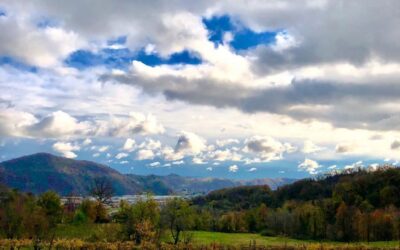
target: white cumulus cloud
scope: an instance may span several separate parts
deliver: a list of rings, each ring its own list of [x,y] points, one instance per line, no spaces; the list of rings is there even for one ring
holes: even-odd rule
[[[152,150],[148,149],[141,149],[137,151],[136,155],[136,159],[139,160],[150,160],[154,158],[155,156],[154,152]]]
[[[228,170],[229,168],[229,172],[233,172],[234,173],[238,171],[239,167],[236,165],[233,165],[229,166]]]
[[[311,174],[316,174],[318,169],[321,167],[318,162],[307,158],[305,158],[305,160],[301,163],[298,166],[299,169],[302,170],[309,172]]]
[[[73,152],[75,151],[79,151],[80,149],[81,148],[77,145],[75,145],[70,142],[55,142],[52,147],[54,151],[55,151],[62,154],[64,157],[69,158],[75,158],[78,156]]]
[[[201,152],[206,149],[206,140],[203,138],[193,133],[183,131],[185,132],[182,132],[178,139],[177,143],[175,147],[175,151],[178,153],[190,155],[195,155]]]
[[[278,160],[282,159],[284,153],[289,151],[292,152],[291,149],[290,144],[284,144],[277,140],[271,137],[263,136],[253,136],[245,141],[246,145],[244,149],[245,152],[252,153],[258,156],[263,161],[269,161]]]

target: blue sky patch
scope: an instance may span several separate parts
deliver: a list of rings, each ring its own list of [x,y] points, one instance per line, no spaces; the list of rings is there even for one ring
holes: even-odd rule
[[[79,50],[71,54],[64,62],[69,66],[74,67],[80,69],[103,65],[109,68],[113,68],[126,69],[130,64],[134,60],[140,61],[147,65],[152,66],[160,65],[165,64],[200,64],[201,60],[190,52],[186,51],[181,52],[172,54],[167,58],[163,58],[156,54],[147,54],[142,50],[134,52],[126,48],[121,49],[103,49],[98,53],[94,53],[90,51],[84,50]]]
[[[242,50],[257,46],[257,45],[264,44],[268,44],[275,43],[275,37],[277,33],[278,32],[268,32],[256,33],[252,31],[249,29],[244,29],[235,34],[233,40],[230,44],[234,49],[238,50]]]
[[[105,48],[96,53],[85,50],[79,50],[71,54],[64,62],[69,66],[81,69],[103,65],[109,68],[127,69],[133,60],[140,61],[147,65],[152,66],[167,64],[191,64],[196,65],[202,63],[201,58],[186,50],[181,52],[172,54],[167,58],[163,58],[156,54],[146,54],[144,49],[137,51],[132,51],[127,48],[119,48],[117,49]],[[244,50],[262,44],[270,44],[275,42],[275,37],[278,31],[270,31],[257,33],[232,20],[230,16],[225,15],[221,16],[217,16],[207,19],[202,19],[210,34],[209,39],[214,42],[216,46],[223,43],[224,35],[227,32],[231,32],[233,36],[233,40],[229,44],[236,50]],[[124,45],[127,39],[126,35],[107,40],[107,46],[118,45]]]
[[[0,17],[5,16],[7,15],[6,10],[0,6]]]
[[[155,54],[151,54],[149,55],[144,52],[145,51],[140,51],[137,56],[136,60],[143,62],[144,64],[152,66],[164,64],[191,64],[196,65],[201,63],[201,60],[197,57],[191,53],[188,53],[190,52],[186,50],[181,52],[172,54],[171,56],[166,59],[162,58]]]
[[[233,35],[233,40],[229,44],[236,50],[244,50],[256,46],[260,44],[270,44],[275,42],[275,37],[278,31],[270,31],[262,32],[258,33],[251,30],[238,23],[233,22],[231,18],[226,15],[221,16],[214,16],[209,19],[203,19],[203,22],[208,30],[210,34],[209,39],[211,41],[216,45],[223,43],[224,35],[227,32],[231,32]]]
[[[216,44],[222,44],[223,42],[223,37],[225,32],[232,32],[234,33],[236,29],[231,20],[229,16],[225,15],[223,16],[218,16],[220,17],[214,16],[209,19],[203,19],[203,22],[209,32],[210,36],[209,35],[209,40],[214,42]]]
[[[20,70],[32,72],[37,72],[37,67],[32,66],[21,62],[11,57],[5,56],[0,56],[0,66],[7,66],[7,65]]]

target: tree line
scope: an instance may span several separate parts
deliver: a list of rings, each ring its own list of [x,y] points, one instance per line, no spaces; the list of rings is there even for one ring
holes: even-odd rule
[[[198,229],[228,232],[255,232],[271,236],[286,236],[302,239],[346,241],[383,241],[400,239],[400,198],[399,194],[400,182],[400,168],[384,166],[376,170],[364,169],[349,170],[344,172],[338,172],[312,179],[305,179],[282,187],[277,190],[273,191],[266,186],[239,187],[215,191],[205,196],[195,198],[193,202],[198,208],[200,217],[209,218],[209,222]],[[203,224],[208,220],[202,219]]]
[[[30,239],[35,249],[39,249],[45,241],[50,250],[56,238],[57,227],[70,224],[78,226],[85,224],[107,224],[111,227],[103,227],[108,231],[98,239],[94,236],[93,241],[131,241],[138,245],[145,243],[161,244],[161,237],[171,238],[171,244],[186,243],[191,242],[191,234],[189,230],[193,228],[194,223],[195,211],[186,200],[179,198],[168,199],[162,206],[150,195],[137,201],[133,205],[122,200],[115,212],[109,206],[113,191],[112,185],[105,177],[94,180],[91,190],[91,199],[84,199],[78,206],[71,200],[67,200],[63,205],[58,194],[52,191],[48,191],[38,196],[28,193],[23,193],[16,190],[12,190],[0,185],[0,239]]]
[[[198,230],[228,232],[249,232],[272,236],[285,236],[302,239],[349,241],[376,241],[400,239],[400,199],[398,194],[400,181],[400,169],[391,167],[382,167],[375,171],[361,169],[310,179],[301,180],[273,191],[267,186],[237,187],[215,191],[205,196],[196,197],[191,200],[176,198],[168,200],[162,204],[155,201],[151,195],[132,204],[122,200],[117,208],[111,209],[109,205],[113,192],[112,184],[104,178],[94,180],[91,190],[91,199],[85,199],[78,205],[69,200],[62,204],[59,195],[50,190],[37,196],[12,190],[0,185],[0,238],[13,239],[30,239],[37,250],[43,241],[51,245],[57,237],[57,228],[63,225],[106,224],[107,234],[92,240],[129,241],[141,246],[145,242],[157,244],[166,239],[172,244],[189,243],[192,239],[191,230]]]

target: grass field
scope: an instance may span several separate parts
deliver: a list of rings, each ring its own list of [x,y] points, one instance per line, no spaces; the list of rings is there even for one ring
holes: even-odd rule
[[[340,246],[349,245],[348,243],[327,241],[325,242],[314,241],[304,240],[300,240],[282,237],[270,237],[262,236],[258,234],[242,233],[223,233],[215,232],[193,231],[193,240],[195,244],[206,244],[217,243],[227,245],[247,245],[254,241],[255,241],[256,245],[270,246],[283,245],[295,246],[311,244],[318,244],[335,245]],[[390,241],[388,242],[370,242],[368,245],[366,242],[354,243],[350,243],[350,245],[367,245],[372,247],[391,248],[399,246],[399,241]]]
[[[109,223],[107,224],[91,224],[73,225],[63,224],[58,226],[56,233],[56,238],[65,239],[79,239],[87,241],[97,241],[95,240],[104,241],[111,241],[117,238],[118,234],[121,230],[121,226],[117,224]]]
[[[193,231],[193,239],[194,243],[200,244],[221,243],[219,244],[239,245],[248,244],[254,241],[259,245],[282,245],[286,243],[292,245],[297,245],[301,244],[310,243],[308,241],[304,241],[280,237],[268,237],[262,236],[258,234],[242,233],[227,233],[213,232],[197,231]]]
[[[206,245],[214,243],[226,245],[248,245],[255,242],[256,245],[271,246],[285,245],[292,246],[298,246],[312,244],[321,244],[333,246],[358,245],[363,245],[372,247],[387,248],[399,247],[399,241],[379,242],[371,242],[368,244],[365,242],[347,244],[349,243],[327,241],[323,242],[306,240],[300,240],[282,237],[268,237],[257,234],[245,233],[224,233],[216,232],[192,231],[193,243],[197,245]],[[92,239],[99,240],[104,240],[109,237],[113,237],[112,234],[117,232],[119,226],[115,224],[86,224],[78,226],[72,225],[60,225],[57,230],[56,234],[57,238],[71,239],[78,238],[84,240]],[[166,237],[165,240],[168,241],[169,237]]]

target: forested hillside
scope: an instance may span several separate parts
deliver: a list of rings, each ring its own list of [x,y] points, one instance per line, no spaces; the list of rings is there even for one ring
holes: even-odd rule
[[[215,191],[205,196],[195,198],[193,202],[205,216],[211,212],[218,215],[218,221],[213,224],[213,229],[218,231],[237,232],[260,232],[266,235],[284,235],[298,238],[315,239],[327,239],[344,241],[365,240],[363,241],[399,239],[400,233],[400,198],[399,194],[400,182],[400,168],[385,166],[374,171],[364,169],[360,169],[327,175],[312,179],[306,179],[281,187],[274,191],[265,186],[240,187]]]
[[[113,187],[116,195],[128,194],[132,194],[142,191],[141,187],[130,179],[111,168],[107,166],[93,162],[87,161],[82,161],[65,158],[46,153],[39,153],[5,161],[0,163],[0,172],[2,176],[2,181],[8,186],[26,192],[31,192],[37,194],[52,190],[56,191],[59,195],[87,195],[89,189],[95,178],[107,178],[113,183]]]
[[[260,206],[262,204],[272,204],[272,192],[268,185],[258,185],[256,186],[243,186],[223,189],[214,191],[205,196],[198,196],[193,199],[193,203],[197,205],[207,207],[211,207],[214,209],[225,211],[240,210],[252,208]]]

